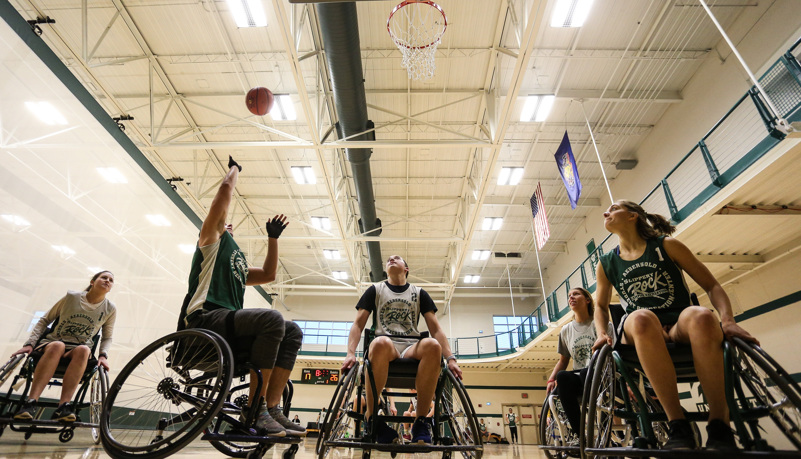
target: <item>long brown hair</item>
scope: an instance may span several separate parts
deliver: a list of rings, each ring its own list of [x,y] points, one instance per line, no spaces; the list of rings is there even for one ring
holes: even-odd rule
[[[589,291],[581,287],[574,287],[570,290],[576,290],[580,291],[587,301],[587,311],[590,317],[593,317],[594,313],[594,299]]]
[[[104,273],[108,273],[112,275],[113,277],[113,272],[106,270],[104,270],[97,273],[92,277],[89,286],[83,291],[88,292],[92,288],[92,284],[96,281],[99,276]]]
[[[661,236],[668,236],[674,233],[676,228],[670,221],[663,216],[658,214],[652,214],[648,213],[638,204],[631,201],[622,200],[617,203],[627,210],[636,213],[638,217],[637,219],[636,226],[639,236],[646,240],[654,239]]]

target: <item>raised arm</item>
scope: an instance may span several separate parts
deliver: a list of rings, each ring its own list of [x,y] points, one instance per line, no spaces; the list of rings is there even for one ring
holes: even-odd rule
[[[596,268],[596,305],[594,313],[594,321],[598,338],[594,344],[592,350],[594,351],[601,348],[605,344],[614,345],[613,338],[608,335],[609,312],[609,307],[612,291],[612,286],[605,274],[602,264],[598,262]]]
[[[346,358],[342,365],[341,371],[344,375],[357,361],[355,353],[363,330],[371,312],[368,310],[358,308],[356,317],[349,333],[347,353]]]
[[[759,343],[757,339],[751,335],[745,330],[736,324],[732,311],[730,300],[724,289],[704,264],[700,262],[690,250],[682,242],[670,237],[666,237],[663,244],[667,255],[699,285],[707,294],[712,305],[720,315],[723,332],[728,339],[735,336],[748,341]]]
[[[229,169],[220,186],[213,200],[210,208],[201,228],[198,244],[201,248],[217,241],[225,230],[225,221],[241,168],[230,155],[228,165]]]
[[[263,264],[262,268],[249,268],[246,281],[246,285],[258,285],[271,282],[275,280],[277,272],[278,258],[278,244],[277,240],[283,230],[288,225],[287,218],[282,213],[280,216],[276,215],[270,221],[266,223],[266,228],[268,235],[268,248],[267,255]]]
[[[453,354],[450,348],[448,340],[437,319],[434,311],[428,311],[423,316],[426,322],[430,334],[441,346],[443,357],[447,359],[447,365],[453,374],[460,379],[462,379],[462,372],[457,363],[455,357],[451,358]]]

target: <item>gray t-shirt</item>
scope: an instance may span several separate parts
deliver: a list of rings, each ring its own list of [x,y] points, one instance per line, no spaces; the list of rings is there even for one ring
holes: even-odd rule
[[[559,354],[573,359],[573,370],[580,370],[586,368],[592,355],[592,347],[597,337],[593,319],[592,318],[580,324],[574,320],[561,328],[557,351]],[[608,323],[607,331],[608,335],[614,338],[614,332],[612,323]]]

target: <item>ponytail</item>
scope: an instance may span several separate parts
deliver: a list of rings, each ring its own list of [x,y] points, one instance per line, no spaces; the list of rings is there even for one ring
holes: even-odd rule
[[[670,221],[663,216],[658,214],[651,214],[646,212],[640,205],[630,201],[623,200],[618,202],[622,207],[629,211],[637,214],[637,219],[636,226],[639,236],[646,240],[654,239],[661,236],[668,236],[674,233],[676,228]]]

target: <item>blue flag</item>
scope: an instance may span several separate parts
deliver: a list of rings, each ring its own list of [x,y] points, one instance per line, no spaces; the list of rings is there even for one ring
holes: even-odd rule
[[[564,184],[566,188],[569,199],[572,209],[575,209],[582,190],[582,186],[580,181],[576,162],[573,155],[568,136],[566,131],[559,147],[554,155]]]

